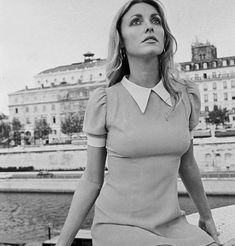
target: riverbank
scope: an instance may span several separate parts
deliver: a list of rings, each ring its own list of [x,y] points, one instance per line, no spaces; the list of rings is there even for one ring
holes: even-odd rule
[[[20,192],[43,193],[73,193],[79,184],[79,179],[71,178],[65,178],[61,179],[53,178],[37,178],[17,179],[11,178],[13,179],[0,179],[0,192]],[[203,183],[205,191],[206,191],[207,195],[235,195],[235,178],[202,178]],[[181,180],[182,179],[178,179],[178,190],[179,194],[187,194],[187,192]]]

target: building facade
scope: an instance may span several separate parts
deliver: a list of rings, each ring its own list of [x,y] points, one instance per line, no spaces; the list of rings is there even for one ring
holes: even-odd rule
[[[83,117],[88,100],[93,90],[98,87],[107,87],[107,83],[105,80],[105,59],[94,59],[94,53],[88,52],[84,54],[84,61],[79,63],[57,67],[40,72],[35,78],[35,88],[28,88],[9,94],[9,106],[10,120],[17,117],[24,126],[24,130],[33,134],[34,130],[35,121],[42,119],[47,121],[52,129],[52,141],[60,141],[64,136],[61,132],[61,122],[70,114],[78,114],[81,119]],[[205,121],[206,112],[213,110],[215,105],[222,108],[227,108],[229,112],[230,127],[235,127],[235,56],[217,58],[217,48],[208,42],[204,43],[195,42],[191,47],[192,53],[192,61],[180,63],[181,70],[187,78],[196,83],[199,87],[201,98],[201,117],[198,129],[205,129],[208,127]]]
[[[35,79],[35,86],[46,86],[46,87],[50,86],[59,85],[62,83],[73,84],[77,83],[78,84],[82,84],[91,82],[96,81],[101,81],[105,80],[105,64],[106,60],[98,58],[99,59],[94,59],[94,54],[90,52],[84,53],[84,61],[82,62],[76,63],[69,65],[60,66],[42,71],[34,77]]]
[[[40,119],[47,121],[52,129],[52,134],[50,134],[50,142],[61,142],[66,136],[61,131],[61,122],[69,115],[76,114],[81,118],[83,118],[88,100],[93,90],[99,87],[106,87],[108,83],[104,80],[105,60],[97,59],[92,59],[93,55],[92,53],[86,53],[84,62],[50,69],[44,71],[35,76],[36,88],[27,88],[9,94],[9,108],[10,120],[17,118],[22,123],[25,132],[29,132],[33,136],[34,130],[35,122]]]
[[[213,110],[215,106],[222,108],[226,108],[229,112],[229,124],[231,127],[235,127],[235,56],[217,58],[217,51],[216,47],[208,42],[204,43],[196,42],[191,46],[192,56],[192,61],[180,63],[182,71],[184,71],[187,78],[191,80],[196,83],[199,87],[201,98],[201,113],[202,111],[201,123],[198,127],[204,128],[206,127],[204,118],[206,112]]]

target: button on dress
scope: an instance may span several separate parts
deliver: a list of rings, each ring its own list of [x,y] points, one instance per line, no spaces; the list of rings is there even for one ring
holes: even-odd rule
[[[200,97],[198,89],[195,85],[180,85],[180,97],[175,106],[169,106],[158,94],[151,90],[144,113],[122,81],[108,88],[97,88],[93,93],[88,103],[85,115],[83,129],[89,136],[106,138],[108,174],[95,204],[95,214],[91,230],[93,246],[152,246],[161,245],[184,246],[205,246],[215,242],[210,236],[198,227],[188,223],[185,216],[185,212],[180,209],[177,194],[177,179],[181,156],[186,152],[190,145],[190,131],[198,124],[200,109]]]

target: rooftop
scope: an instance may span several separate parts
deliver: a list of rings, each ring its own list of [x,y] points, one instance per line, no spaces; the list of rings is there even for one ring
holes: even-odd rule
[[[60,72],[71,70],[77,70],[87,68],[99,66],[101,66],[105,65],[106,61],[106,59],[102,59],[98,58],[98,59],[85,60],[84,62],[75,63],[68,65],[64,65],[48,69],[41,72],[37,75],[44,75],[44,74]]]

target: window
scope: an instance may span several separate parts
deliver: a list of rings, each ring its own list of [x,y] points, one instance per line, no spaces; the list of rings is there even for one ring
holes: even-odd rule
[[[203,78],[207,78],[207,74],[205,73],[203,73]]]
[[[212,72],[212,77],[215,78],[216,78],[216,72]]]
[[[38,110],[37,106],[34,106],[34,112],[37,112]]]
[[[204,94],[204,101],[205,103],[208,102],[208,95],[206,94]]]
[[[29,112],[29,108],[27,106],[25,109],[26,114],[27,113]]]
[[[235,92],[232,92],[232,100],[235,100]]]
[[[228,100],[228,93],[226,91],[224,94],[224,100],[228,101],[226,100]]]
[[[217,62],[215,61],[212,62],[212,67],[215,68],[217,67]]]
[[[195,64],[195,70],[199,70],[199,64]]]
[[[54,81],[55,82],[58,80],[55,78]]]
[[[17,114],[19,112],[17,107],[16,109],[15,107],[15,113]]]
[[[222,66],[227,66],[227,60],[223,60],[222,62]]]
[[[206,69],[208,68],[208,66],[206,62],[204,63],[203,64],[203,68]]]
[[[46,111],[46,105],[43,105],[43,111]]]
[[[190,65],[186,65],[186,71],[190,71]]]
[[[51,106],[51,110],[55,110],[55,105],[53,103]]]
[[[231,59],[229,62],[230,65],[234,65],[234,63],[235,65],[234,60]]]
[[[232,80],[231,83],[231,88],[235,88],[235,80]]]
[[[209,107],[207,106],[205,106],[205,111],[208,112],[209,111]]]
[[[53,130],[53,134],[56,135],[57,133],[57,131],[55,130]]]
[[[26,124],[30,124],[30,119],[28,118],[26,118]]]
[[[208,90],[207,84],[204,84],[203,86],[203,90],[206,91]]]
[[[217,100],[217,94],[215,93],[213,93],[213,98],[215,103]]]
[[[74,77],[72,75],[71,80],[74,80]]]
[[[235,121],[235,116],[233,116],[233,121]]]
[[[92,73],[91,75],[90,73],[90,81],[92,81],[93,77]]]
[[[102,75],[102,73],[99,73],[100,78]]]
[[[53,116],[52,119],[54,125],[56,122],[56,116]]]
[[[227,89],[227,81],[223,81],[223,88],[226,89]]]
[[[217,85],[216,82],[213,82],[213,89],[216,90],[217,89]]]

